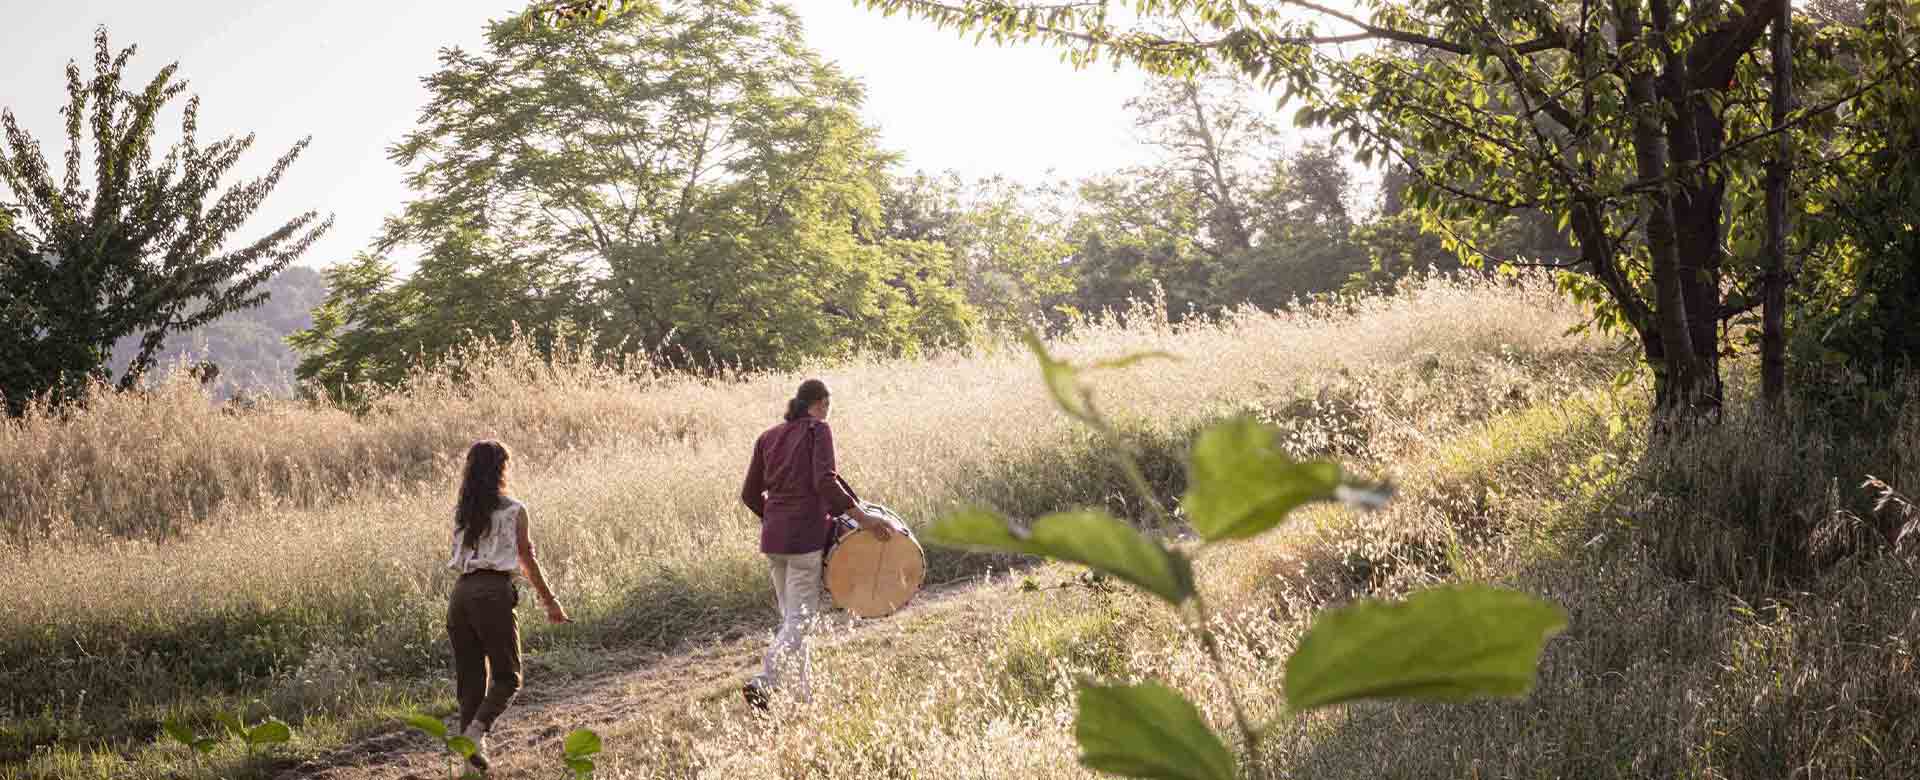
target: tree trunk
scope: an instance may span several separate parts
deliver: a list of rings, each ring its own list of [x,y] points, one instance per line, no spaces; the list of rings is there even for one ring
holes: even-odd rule
[[[1702,235],[1718,236],[1718,198],[1706,197],[1692,163],[1698,160],[1699,150],[1693,112],[1687,109],[1685,60],[1674,53],[1666,34],[1671,10],[1663,0],[1654,0],[1652,6],[1655,40],[1649,41],[1663,52],[1661,74],[1639,69],[1627,78],[1627,97],[1633,116],[1632,132],[1637,176],[1653,185],[1646,199],[1645,232],[1654,292],[1650,333],[1643,333],[1644,348],[1655,375],[1656,415],[1669,420],[1710,416],[1717,407],[1717,350],[1712,325],[1717,314],[1717,285],[1701,265],[1712,258],[1685,253],[1676,214],[1688,216],[1688,240],[1699,241]],[[1617,36],[1622,49],[1641,41],[1644,28],[1636,0],[1625,0],[1615,5],[1619,21]],[[1702,224],[1701,213],[1711,209],[1712,219]],[[1669,141],[1682,139],[1677,149]]]
[[[1762,282],[1762,390],[1764,402],[1778,406],[1785,394],[1785,360],[1784,317],[1787,277],[1786,245],[1788,229],[1787,195],[1792,163],[1791,138],[1781,131],[1776,138],[1777,148],[1769,166],[1766,188],[1767,267]],[[1791,0],[1776,0],[1779,6],[1778,15],[1772,23],[1772,60],[1771,121],[1776,131],[1786,123],[1793,99],[1791,79],[1792,60],[1790,46]]]
[[[1222,255],[1243,253],[1251,249],[1251,234],[1226,174],[1226,165],[1207,116],[1196,85],[1190,82],[1185,85],[1184,96],[1192,115],[1202,145],[1216,208],[1217,218],[1223,233],[1222,239],[1226,247]]]

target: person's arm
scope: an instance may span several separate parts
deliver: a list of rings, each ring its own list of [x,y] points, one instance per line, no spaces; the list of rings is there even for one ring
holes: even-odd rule
[[[868,513],[859,504],[841,485],[835,468],[834,449],[830,427],[823,421],[815,425],[812,458],[815,488],[826,504],[830,515],[846,514],[852,517],[861,528],[873,531],[878,538],[884,541],[891,537],[890,526],[883,520]]]
[[[764,520],[766,504],[763,447],[756,441],[750,464],[744,480],[740,499],[754,515]]]
[[[517,532],[517,551],[521,567],[545,607],[549,622],[558,624],[573,622],[554,596],[544,578],[531,537],[529,516],[524,503],[520,507],[520,514]]]

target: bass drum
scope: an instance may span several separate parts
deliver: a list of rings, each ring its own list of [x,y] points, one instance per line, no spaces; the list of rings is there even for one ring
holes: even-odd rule
[[[826,586],[836,604],[862,618],[884,617],[901,609],[918,593],[924,581],[926,566],[924,551],[912,533],[896,514],[879,505],[863,502],[865,510],[886,519],[894,532],[884,543],[872,532],[860,529],[844,516],[835,519],[838,538],[826,555],[824,566]]]

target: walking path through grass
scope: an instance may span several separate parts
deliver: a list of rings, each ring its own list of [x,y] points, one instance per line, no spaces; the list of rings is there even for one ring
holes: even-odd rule
[[[748,636],[668,655],[642,653],[606,655],[599,667],[571,677],[545,678],[535,673],[489,739],[496,777],[532,776],[538,769],[559,767],[562,739],[576,728],[603,730],[648,718],[687,714],[696,709],[722,708],[748,712],[738,688],[760,664],[767,638],[755,631]],[[1008,582],[973,579],[927,587],[904,611],[884,619],[860,620],[838,610],[828,615],[812,642],[813,652],[852,654],[880,650],[906,637],[932,630],[962,630],[984,611],[1004,609]],[[448,757],[433,740],[396,722],[394,726],[276,774],[277,780],[371,780],[375,778],[429,778],[445,776]],[[622,746],[611,742],[607,752],[616,754]]]

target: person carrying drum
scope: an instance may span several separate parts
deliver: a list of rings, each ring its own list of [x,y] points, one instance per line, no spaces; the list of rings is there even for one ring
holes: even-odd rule
[[[819,379],[807,379],[789,401],[784,421],[763,433],[756,442],[742,490],[742,501],[761,521],[760,551],[768,558],[781,624],[766,653],[762,672],[747,683],[742,692],[751,705],[765,709],[771,693],[785,688],[802,701],[810,701],[810,656],[805,642],[809,622],[821,613],[823,556],[832,531],[832,517],[845,514],[884,541],[892,536],[887,522],[867,512],[842,486],[835,469],[834,445],[827,421],[831,403],[827,385]]]

